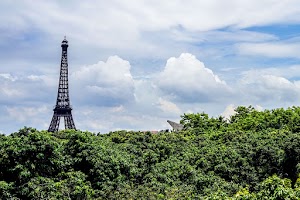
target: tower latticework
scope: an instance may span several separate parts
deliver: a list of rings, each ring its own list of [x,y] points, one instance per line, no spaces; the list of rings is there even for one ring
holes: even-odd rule
[[[73,119],[72,114],[72,108],[70,104],[69,92],[68,79],[68,61],[67,56],[68,42],[65,37],[61,44],[62,50],[61,63],[60,70],[60,74],[58,90],[57,99],[55,107],[53,110],[54,112],[48,131],[51,132],[56,132],[58,131],[61,117],[65,117],[64,118],[65,129],[76,129]]]

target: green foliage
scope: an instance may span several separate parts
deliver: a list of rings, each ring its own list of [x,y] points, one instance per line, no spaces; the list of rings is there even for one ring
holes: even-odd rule
[[[14,193],[13,195],[12,192],[14,188],[13,183],[8,183],[4,181],[0,181],[0,198],[3,199],[17,199],[14,197]]]
[[[296,200],[300,198],[300,189],[297,184],[296,184],[294,188],[292,186],[291,180],[289,179],[284,178],[280,178],[276,175],[273,175],[266,179],[261,183],[260,183],[258,187],[258,191],[250,193],[247,189],[243,189],[236,194],[233,199],[245,200],[252,199],[258,199],[279,200],[284,200],[288,199],[292,200]]]
[[[94,192],[91,186],[90,182],[86,181],[86,175],[81,172],[68,172],[60,174],[57,178],[53,178],[37,177],[33,178],[28,182],[27,186],[23,191],[24,195],[31,199],[92,199]]]
[[[297,176],[300,172],[300,108],[296,107],[285,109],[258,111],[251,107],[238,107],[234,116],[227,120],[221,117],[213,118],[204,113],[190,114],[183,114],[181,122],[184,126],[184,130],[179,132],[164,132],[156,134],[140,132],[117,131],[106,134],[94,134],[87,132],[68,130],[61,131],[57,133],[50,133],[26,127],[10,135],[0,135],[0,199],[233,199],[300,199],[300,180]]]
[[[209,114],[202,113],[198,113],[196,114],[185,114],[182,116],[182,120],[179,122],[184,125],[184,129],[188,129],[192,128],[194,130],[192,131],[197,131],[198,133],[202,133],[208,131],[224,130],[222,129],[225,128],[227,124],[225,119],[222,117],[221,116],[217,118],[211,118],[207,115]]]

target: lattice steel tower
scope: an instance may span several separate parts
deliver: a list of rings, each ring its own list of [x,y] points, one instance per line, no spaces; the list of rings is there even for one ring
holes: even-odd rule
[[[67,54],[68,42],[64,36],[64,40],[63,40],[61,45],[62,49],[61,63],[60,70],[60,74],[58,90],[56,105],[54,109],[53,108],[54,113],[48,131],[51,132],[56,132],[58,131],[61,117],[65,117],[64,118],[65,129],[76,129],[75,126],[72,115],[72,108],[70,104],[69,92],[68,79],[68,65]]]

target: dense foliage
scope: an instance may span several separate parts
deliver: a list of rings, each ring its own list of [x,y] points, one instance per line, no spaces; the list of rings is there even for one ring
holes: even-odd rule
[[[24,128],[14,134],[0,136],[0,199],[300,199],[300,180],[297,176],[300,172],[300,107],[284,109],[267,110],[259,112],[252,107],[238,107],[234,116],[227,120],[221,117],[213,118],[204,113],[182,115],[181,123],[185,126],[182,132],[162,132],[157,134],[138,132],[117,131],[106,134],[94,134],[87,132],[68,130],[52,133],[31,128]]]

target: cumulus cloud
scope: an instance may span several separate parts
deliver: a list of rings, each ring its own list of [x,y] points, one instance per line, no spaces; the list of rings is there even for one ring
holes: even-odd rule
[[[36,82],[42,82],[46,84],[48,86],[53,86],[57,84],[58,83],[58,79],[57,81],[56,77],[44,75],[40,75],[33,74],[29,75],[26,78],[31,81]]]
[[[73,83],[71,87],[74,97],[84,103],[88,103],[92,105],[99,105],[114,106],[129,102],[134,100],[134,85],[133,78],[130,71],[131,66],[128,61],[124,60],[117,56],[110,56],[106,62],[100,61],[96,64],[84,66],[77,71],[71,74],[71,79]]]
[[[166,65],[163,71],[158,75],[157,82],[158,87],[167,95],[171,98],[178,101],[189,102],[200,102],[215,101],[219,98],[222,98],[226,96],[230,93],[230,89],[224,81],[223,81],[209,69],[205,67],[203,63],[197,59],[194,55],[187,53],[183,53],[177,58],[173,57],[168,60]]]
[[[32,120],[33,117],[38,116],[41,114],[42,114],[46,113],[49,108],[45,107],[47,106],[35,107],[19,107],[15,106],[13,107],[6,107],[8,113],[10,117],[11,117],[17,120],[22,122],[30,120]]]
[[[7,73],[9,74],[0,74],[0,102],[5,105],[9,105],[13,103],[15,104],[22,105],[29,104],[33,105],[37,102],[44,102],[42,103],[48,102],[51,100],[52,94],[56,89],[55,87],[57,83],[56,79],[55,82],[52,76],[39,75],[17,76]]]
[[[236,115],[235,108],[234,104],[229,104],[231,105],[226,106],[225,110],[222,112],[221,116],[222,116],[226,119],[230,119],[230,117],[234,115],[235,113]]]
[[[16,106],[5,106],[6,118],[7,119],[0,119],[1,122],[5,121],[6,123],[2,126],[12,131],[14,127],[11,127],[11,124],[7,124],[7,121],[13,121],[14,125],[18,126],[20,126],[16,128],[21,128],[24,126],[34,127],[40,129],[44,129],[44,130],[48,128],[51,118],[50,118],[52,114],[50,111],[52,111],[51,107],[46,106],[48,105],[25,106],[20,106],[14,105]]]
[[[50,1],[17,1],[13,0],[0,2],[0,49],[4,50],[0,54],[0,102],[1,124],[14,124],[17,116],[13,116],[14,108],[19,107],[19,111],[34,112],[27,108],[40,107],[45,104],[49,107],[47,122],[49,122],[52,114],[51,107],[55,104],[59,70],[60,42],[65,33],[70,43],[69,54],[70,77],[70,93],[76,125],[80,128],[106,131],[117,129],[150,129],[163,127],[167,118],[178,122],[173,117],[183,111],[206,112],[210,114],[219,114],[230,102],[236,105],[268,103],[278,106],[274,102],[298,101],[298,86],[297,77],[299,66],[287,69],[267,70],[263,73],[251,74],[242,74],[242,80],[235,81],[241,77],[236,71],[248,70],[240,66],[250,67],[248,63],[242,63],[250,55],[260,55],[269,58],[299,58],[299,40],[289,41],[280,41],[284,33],[271,30],[274,23],[287,25],[300,23],[300,5],[298,0],[279,1],[273,0],[247,1],[248,0],[206,1],[192,0],[187,2],[181,1],[162,1],[158,0],[148,1],[143,0],[85,1],[76,0],[71,3],[56,0]],[[253,58],[252,66],[261,66],[260,62]],[[183,52],[190,52],[194,55],[184,54],[175,58],[170,56],[179,55]],[[29,117],[38,118],[47,114],[40,113]],[[5,106],[11,108],[8,122],[5,116],[9,113]],[[238,70],[222,71],[223,66],[228,69],[238,68]],[[206,66],[193,55],[204,59]],[[164,67],[164,62],[170,58]],[[291,34],[283,37],[290,38]],[[103,60],[110,57],[104,62],[97,60]],[[131,62],[121,59],[125,58]]]
[[[240,81],[241,90],[247,98],[252,99],[253,101],[266,103],[267,102],[277,101],[278,103],[283,102],[295,102],[299,100],[300,96],[300,81],[291,81],[283,77],[273,75],[269,74],[260,74],[254,71],[252,71],[245,74],[244,73],[244,77]]]
[[[0,76],[3,80],[4,79],[11,81],[16,81],[18,78],[14,76],[10,75],[12,74],[6,73],[1,73]]]
[[[170,118],[168,115],[162,116],[154,107],[153,111],[148,111],[144,110],[140,111],[139,109],[143,109],[138,105],[134,104],[120,107],[112,107],[88,106],[80,107],[73,110],[73,114],[75,122],[76,127],[82,130],[88,130],[94,132],[108,133],[109,131],[122,130],[134,130],[138,131],[151,130],[159,130],[169,128],[166,120],[170,119],[174,120],[174,116]]]
[[[9,73],[5,73],[0,75],[0,111],[2,117],[0,117],[0,123],[5,132],[5,133],[9,133],[25,126],[30,126],[35,127],[41,129],[45,129],[49,125],[52,108],[52,103],[54,104],[56,95],[55,92],[56,88],[52,90],[51,76],[47,76],[44,80],[43,76],[37,75],[19,76],[13,75]],[[47,112],[49,115],[47,118]],[[51,105],[48,103],[52,102]]]
[[[170,101],[165,100],[161,98],[160,97],[158,103],[157,103],[159,108],[164,112],[169,113],[173,113],[179,116],[179,115],[183,113],[182,112],[178,106],[174,103]]]
[[[21,95],[21,91],[19,91],[15,89],[13,89],[12,85],[14,81],[16,81],[18,78],[11,75],[12,74],[7,73],[3,73],[1,74],[0,75],[0,83],[1,87],[0,87],[2,91],[2,94],[9,96],[13,96],[17,95],[15,96]]]
[[[233,104],[229,104],[222,113],[221,116],[222,116],[226,119],[231,119],[229,118],[237,113],[236,110],[235,112],[236,106]],[[263,107],[259,105],[255,105],[257,106],[254,106],[255,110],[259,111],[263,111]],[[240,106],[242,106],[241,104]],[[246,106],[248,106],[247,104]]]
[[[2,73],[4,74],[0,74],[0,101],[9,101],[10,99],[17,98],[23,96],[23,92],[19,89],[20,88],[14,87],[14,83],[18,78],[11,75],[12,74]]]
[[[146,78],[140,77],[136,78],[131,75],[131,64],[117,56],[110,56],[105,63],[101,61],[95,64],[82,66],[70,74],[71,102],[74,107],[73,114],[76,126],[79,129],[105,133],[114,130],[124,129],[129,130],[157,130],[169,128],[166,120],[178,121],[181,114],[187,111],[200,112],[205,112],[217,117],[226,106],[226,110],[221,114],[227,118],[234,113],[234,105],[261,105],[265,107],[267,103],[274,106],[274,102],[297,102],[300,97],[300,82],[291,80],[280,75],[281,71],[269,69],[264,71],[247,71],[243,73],[241,78],[233,85],[229,86],[212,71],[208,68],[192,54],[184,53],[179,56],[168,59],[164,69],[156,74],[149,74]],[[42,75],[33,74],[21,77],[14,76],[10,74],[0,74],[0,84],[15,88],[22,91],[35,91],[38,96],[28,92],[19,98],[16,94],[13,98],[26,102],[16,106],[16,100],[14,105],[4,104],[4,112],[8,115],[8,119],[14,120],[19,125],[31,125],[38,128],[47,129],[53,113],[51,108],[55,102],[58,77],[52,80]],[[52,102],[47,104],[36,103],[43,98],[48,98],[43,102]],[[51,94],[51,98],[43,94],[43,89],[45,93]],[[1,91],[2,99],[5,92]],[[2,118],[2,124],[7,119]],[[54,91],[49,91],[50,86]]]

